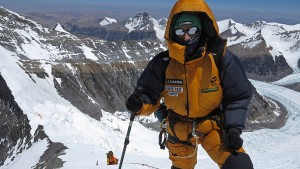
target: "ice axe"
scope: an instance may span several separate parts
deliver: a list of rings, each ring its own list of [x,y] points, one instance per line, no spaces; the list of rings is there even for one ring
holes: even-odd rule
[[[129,143],[129,137],[131,130],[135,115],[136,115],[135,113],[131,112],[130,121],[127,131],[126,137],[125,138],[124,145],[121,158],[120,161],[119,168],[117,169],[121,169],[122,167],[123,161],[125,154],[127,146]],[[140,98],[142,102],[147,104],[151,104],[151,101],[149,97],[143,94],[142,95],[141,93]]]

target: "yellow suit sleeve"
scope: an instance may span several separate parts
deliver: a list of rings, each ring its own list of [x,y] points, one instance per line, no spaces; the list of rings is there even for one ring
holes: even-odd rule
[[[140,111],[136,113],[139,115],[146,116],[148,116],[157,110],[160,104],[159,105],[159,100],[156,105],[150,104],[146,104],[144,103]]]

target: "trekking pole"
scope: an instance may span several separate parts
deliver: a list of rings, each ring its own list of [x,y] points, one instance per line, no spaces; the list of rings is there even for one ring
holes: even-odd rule
[[[118,169],[121,169],[122,167],[123,160],[125,155],[125,153],[127,146],[129,143],[129,137],[131,130],[135,115],[134,113],[131,113],[130,122],[128,127],[127,134],[125,140],[122,154],[120,162],[119,167]]]
[[[129,137],[131,130],[135,115],[136,115],[135,113],[131,112],[130,121],[128,128],[127,133],[125,140],[123,149],[121,158],[120,162],[119,167],[118,169],[121,169],[122,167],[122,165],[125,154],[126,149],[128,144],[129,144]],[[142,103],[150,104],[152,103],[150,98],[146,95],[142,94],[143,88],[142,86],[137,86],[137,90],[135,92],[139,95],[139,99],[143,102]]]

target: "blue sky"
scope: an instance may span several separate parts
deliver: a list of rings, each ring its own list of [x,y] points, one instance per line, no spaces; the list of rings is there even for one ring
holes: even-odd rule
[[[0,5],[16,12],[52,12],[56,11],[75,12],[80,12],[101,13],[101,14],[113,17],[132,17],[138,12],[147,12],[152,16],[156,18],[167,17],[171,8],[176,1],[177,0],[0,0]],[[300,7],[300,0],[206,0],[212,9],[216,16],[217,20],[229,18],[242,22],[250,22],[258,20],[277,21],[289,23],[300,23],[300,12],[298,12]]]

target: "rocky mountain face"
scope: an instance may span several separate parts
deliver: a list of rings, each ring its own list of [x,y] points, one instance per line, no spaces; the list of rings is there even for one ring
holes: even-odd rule
[[[1,142],[0,147],[0,165],[2,166],[7,158],[13,158],[14,153],[18,153],[18,151],[24,150],[28,144],[30,145],[31,134],[30,133],[31,128],[29,124],[27,116],[24,114],[15,101],[13,96],[5,81],[0,74],[0,83],[1,85],[0,90],[1,94],[0,95],[0,138]]]
[[[298,62],[300,57],[299,53],[300,51],[298,47],[300,40],[300,31],[297,24],[293,29],[291,26],[274,23],[268,23],[260,21],[247,25],[240,24],[230,20],[219,21],[221,35],[223,38],[228,39],[228,49],[238,56],[249,78],[265,81],[274,81],[279,79],[296,71],[297,73],[299,70],[299,66]],[[286,58],[293,58],[297,63],[288,63]]]
[[[63,162],[58,156],[64,153],[63,150],[67,148],[63,144],[59,143],[52,142],[50,138],[46,135],[43,129],[43,126],[39,126],[35,131],[34,135],[31,135],[31,127],[27,115],[23,113],[23,112],[15,101],[14,97],[2,76],[0,75],[0,124],[0,166],[3,166],[6,160],[10,160],[13,161],[16,155],[23,152],[30,148],[33,144],[39,140],[46,140],[48,144],[48,148],[40,159],[40,161],[36,164],[35,169],[42,168],[55,168],[63,166]]]
[[[91,33],[91,36],[75,36],[71,33],[58,31],[46,28],[32,21],[0,7],[0,49],[11,55],[9,57],[16,58],[16,63],[36,85],[41,81],[53,85],[58,93],[82,112],[95,119],[100,120],[102,116],[101,110],[113,113],[117,111],[125,111],[125,101],[132,91],[140,74],[151,58],[160,52],[166,50],[164,43],[158,37],[160,31],[166,24],[165,20],[155,21],[146,13],[141,13],[125,22],[120,22],[92,28],[93,24],[87,28],[79,27],[78,32],[85,30]],[[49,145],[47,150],[35,168],[42,168],[46,166],[50,168],[56,168],[63,165],[63,161],[57,157],[67,149],[63,144],[51,141],[41,125],[36,129],[32,129],[25,112],[19,107],[5,81],[5,76],[0,76],[0,114],[0,138],[1,142],[0,161],[0,166],[8,159],[13,158],[13,154],[28,148],[38,139],[46,139]],[[244,37],[246,33],[241,32],[223,31],[221,35],[229,38],[230,49],[239,57],[249,76],[258,79],[262,78],[275,79],[292,72],[291,68],[284,58],[283,53],[274,58],[269,52],[270,46],[263,42],[264,36],[258,34],[251,39],[245,39],[239,43],[233,43],[234,40]],[[262,97],[253,88],[254,94],[249,110],[247,129],[252,130],[263,128],[275,128],[284,125],[286,112],[279,104]],[[299,42],[291,48],[298,52]],[[246,48],[251,44],[257,44],[253,48]],[[35,130],[34,135],[29,134],[31,130]],[[114,30],[120,32],[124,31],[124,33],[117,34]],[[145,124],[154,128],[154,124]],[[1,58],[9,56],[0,54]],[[134,32],[129,37],[128,32]],[[280,116],[274,115],[276,111]],[[94,22],[99,24],[99,19]],[[72,26],[68,25],[71,30]],[[119,41],[111,41],[117,39]]]
[[[253,96],[251,100],[248,109],[248,118],[247,116],[248,121],[246,124],[246,130],[250,130],[248,131],[266,128],[270,128],[275,129],[282,127],[285,123],[287,114],[287,111],[284,106],[280,103],[263,97],[259,94],[257,92],[255,88],[254,87],[252,88]]]
[[[19,15],[2,8],[0,10],[0,48],[12,54],[10,57],[16,57],[18,61],[17,63],[36,84],[35,78],[44,79],[45,83],[49,77],[55,77],[51,80],[61,96],[68,100],[80,110],[86,114],[96,119],[100,120],[101,115],[101,109],[110,112],[121,111],[125,111],[124,101],[133,90],[133,88],[140,73],[151,57],[165,49],[159,40],[146,41],[125,41],[111,42],[89,38],[80,39],[68,33],[60,32],[46,28]],[[60,143],[52,142],[43,130],[43,126],[40,126],[36,129],[31,129],[28,119],[26,115],[18,106],[5,81],[1,75],[0,114],[0,126],[1,130],[0,135],[1,144],[0,165],[4,164],[5,160],[13,160],[14,156],[27,149],[38,140],[46,139],[49,147],[36,166],[36,168],[57,168],[63,165],[63,161],[56,157],[62,154],[67,147]],[[34,135],[29,134],[31,130],[35,130]],[[2,63],[5,56],[1,53]]]

